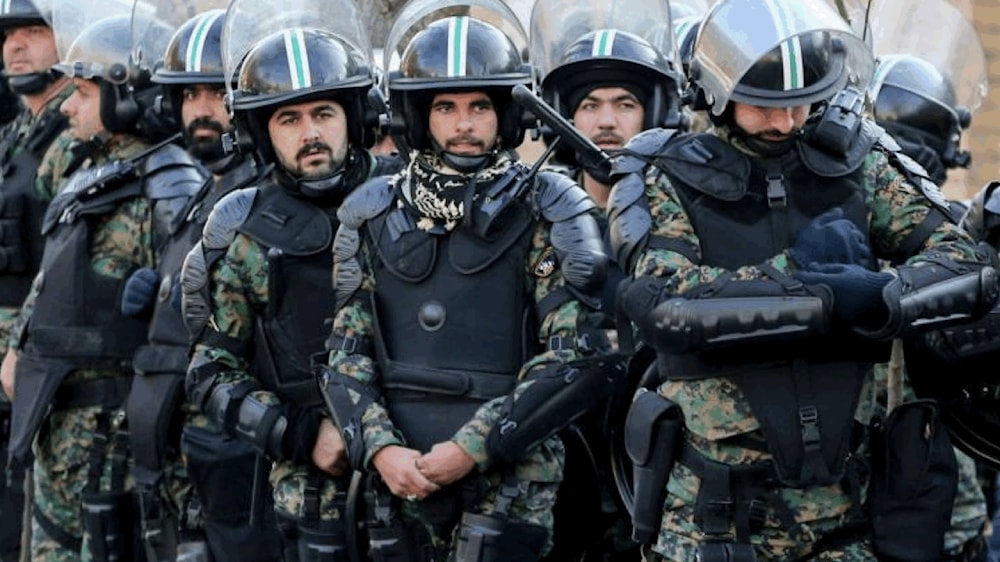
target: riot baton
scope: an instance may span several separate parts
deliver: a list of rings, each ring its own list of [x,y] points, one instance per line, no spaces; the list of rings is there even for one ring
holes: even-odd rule
[[[565,143],[576,152],[578,161],[594,178],[607,184],[610,177],[611,167],[610,156],[588,138],[582,134],[566,119],[524,85],[517,85],[512,88],[512,96],[513,100],[529,111],[556,134]]]

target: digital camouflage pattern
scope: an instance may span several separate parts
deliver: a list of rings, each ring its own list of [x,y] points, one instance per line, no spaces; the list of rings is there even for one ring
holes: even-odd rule
[[[682,406],[685,417],[688,441],[705,456],[727,463],[747,463],[769,458],[769,454],[741,447],[732,438],[740,436],[763,440],[759,424],[742,392],[731,377],[719,377],[693,381],[667,381],[658,388],[658,393]],[[791,560],[810,554],[812,544],[827,531],[840,527],[851,518],[851,500],[837,484],[829,486],[800,489],[780,488],[777,493],[790,508],[796,524],[790,529],[782,528],[773,507],[769,507],[763,530],[751,536],[759,560]],[[931,207],[924,194],[904,180],[903,176],[890,165],[886,155],[877,149],[866,156],[862,169],[871,245],[875,256],[891,255],[927,214]],[[671,473],[660,534],[653,551],[664,558],[677,561],[694,561],[702,534],[693,520],[693,507],[699,486],[699,478],[678,462]],[[680,254],[666,249],[648,248],[639,256],[633,275],[667,278],[665,292],[682,295],[729,272],[723,269],[695,264]],[[699,240],[675,190],[666,176],[650,167],[646,177],[646,194],[653,219],[653,233],[699,248]],[[973,241],[955,225],[945,222],[932,233],[922,251],[940,252],[958,261],[978,261]],[[876,389],[873,377],[868,375],[855,416],[857,421],[867,425],[876,409]],[[844,551],[829,551],[815,559],[874,560],[874,556],[864,544],[857,544]],[[766,261],[769,265],[788,275],[795,272],[787,249]],[[734,272],[738,279],[748,280],[768,278],[759,266],[744,266]],[[905,263],[914,264],[926,259],[918,253]]]
[[[20,152],[35,135],[40,116],[49,112],[59,112],[60,105],[75,90],[71,83],[45,104],[39,113],[35,114],[27,109],[22,109],[15,119],[5,127],[0,133],[3,137],[3,143],[10,142],[8,154],[0,155],[3,159],[8,160]],[[0,307],[0,353],[5,354],[7,350],[7,343],[19,309],[15,307]],[[47,188],[38,192],[43,202],[52,200],[51,188]],[[50,147],[59,144],[62,135],[66,135],[65,131],[54,140]],[[47,153],[42,161],[39,170],[46,166]]]
[[[90,451],[94,443],[101,407],[88,407],[52,413],[43,423],[33,448],[34,456],[35,508],[73,537],[82,537],[81,494],[87,482]],[[94,228],[91,252],[93,269],[103,275],[120,279],[133,269],[142,266],[155,266],[156,260],[152,246],[152,219],[148,200],[140,197],[125,200],[100,220]],[[39,562],[55,562],[88,560],[86,537],[82,552],[68,550],[47,534],[34,519],[32,529],[31,560]],[[82,165],[85,169],[113,159],[129,159],[150,146],[138,138],[125,136]],[[14,329],[17,334],[30,319],[39,288],[37,280],[24,304]],[[120,371],[81,370],[70,373],[65,382],[121,376]],[[102,489],[109,485],[112,463],[107,449],[102,480]],[[126,481],[126,489],[130,489],[133,483]]]
[[[523,493],[512,505],[510,512],[512,518],[543,526],[551,531],[553,524],[551,511],[563,472],[565,451],[559,439],[554,437],[527,453],[514,470]],[[375,337],[370,295],[378,291],[373,271],[377,260],[377,251],[363,234],[357,258],[362,267],[362,279],[359,289],[335,314],[333,328],[334,334],[370,340]],[[494,465],[486,450],[486,438],[499,418],[499,411],[506,397],[499,397],[483,404],[471,419],[455,432],[451,439],[475,460],[478,470],[491,484],[484,500],[478,507],[486,513],[491,512],[501,473]],[[547,295],[567,284],[557,263],[551,274],[538,274],[536,266],[554,252],[549,232],[552,224],[540,219],[534,230],[528,257],[524,266],[525,286],[530,293],[531,302],[540,303]],[[365,448],[364,465],[373,471],[372,458],[380,450],[391,445],[405,446],[402,436],[395,428],[385,407],[377,402],[369,406],[362,419]],[[539,320],[537,347],[542,350],[551,336],[575,339],[578,320],[584,312],[583,304],[573,299]],[[329,357],[329,367],[335,372],[355,378],[368,385],[378,385],[378,369],[373,356],[334,350]],[[580,358],[575,350],[547,350],[529,359],[519,371],[518,378],[523,380],[528,373],[554,363]],[[389,180],[394,186],[410,180],[407,169]],[[443,550],[450,542],[450,536],[435,536],[435,545]],[[533,383],[529,381],[518,384],[514,391],[515,400]],[[407,505],[404,512],[407,516],[419,518],[419,508]],[[334,284],[346,265],[335,259]]]
[[[257,316],[267,307],[269,280],[266,247],[238,232],[227,249],[225,254],[212,268],[210,274],[210,296],[211,314],[208,328],[252,347],[253,332]],[[304,518],[303,501],[307,474],[315,474],[308,466],[295,464],[290,461],[276,461],[271,469],[269,480],[274,490],[275,510],[279,515],[300,520]],[[249,383],[260,389],[264,386],[251,371],[248,359],[222,348],[206,344],[203,338],[195,343],[191,367],[214,362],[225,369],[217,378],[218,383]],[[340,492],[346,492],[346,484],[331,477],[324,477],[320,493],[320,516],[322,520],[339,520],[342,515],[333,499]],[[281,401],[276,394],[268,390],[256,390],[249,394],[264,405],[280,405]],[[208,422],[205,418],[188,417],[190,423],[201,424]]]

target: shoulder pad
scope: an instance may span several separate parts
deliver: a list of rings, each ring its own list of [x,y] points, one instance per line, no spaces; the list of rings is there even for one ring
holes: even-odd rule
[[[876,147],[892,152],[896,152],[903,151],[897,140],[882,127],[875,122],[866,119],[866,126],[870,127],[876,139]]]
[[[632,137],[621,152],[612,158],[612,175],[640,172],[657,156],[663,151],[669,141],[674,138],[678,131],[674,129],[653,128],[643,131]]]
[[[984,209],[990,213],[1000,215],[1000,190],[996,189],[1000,186],[1000,181],[993,181],[983,188],[984,196]]]
[[[692,133],[678,136],[666,146],[662,158],[667,171],[685,185],[712,197],[726,201],[738,201],[744,197],[749,181],[752,166],[747,156],[735,148],[729,143],[715,135],[704,133]]]
[[[951,206],[940,190],[937,184],[932,181],[924,168],[912,158],[901,151],[886,152],[887,157],[893,167],[903,175],[905,179],[915,187],[933,204],[948,217],[952,216]]]
[[[339,208],[337,214],[342,225],[352,229],[359,229],[364,222],[379,215],[386,210],[394,199],[394,191],[388,176],[379,176],[371,179],[360,185],[347,196]]]
[[[610,247],[616,262],[628,271],[632,269],[633,261],[643,247],[652,226],[652,219],[645,193],[645,182],[642,175],[633,173],[625,176],[616,181],[608,199],[608,214]]]
[[[236,190],[222,197],[213,208],[203,229],[202,244],[208,250],[221,249],[229,246],[240,226],[244,224],[249,216],[259,191],[258,187],[250,187]]]
[[[588,214],[578,214],[552,224],[550,235],[552,245],[555,250],[563,277],[569,285],[581,290],[586,294],[596,294],[607,279],[608,261],[599,227],[595,219]]]
[[[595,204],[585,191],[572,180],[562,175],[552,172],[538,172],[535,178],[538,208],[545,219],[551,222],[556,223],[590,211],[595,208]]]
[[[864,119],[857,133],[848,146],[844,154],[835,153],[809,142],[809,136],[805,134],[796,146],[805,167],[817,175],[823,177],[843,177],[858,170],[882,133],[885,133],[869,119]]]
[[[144,159],[138,171],[143,181],[144,192],[149,199],[166,199],[176,197],[188,197],[196,194],[211,175],[184,150],[174,144],[168,144],[155,151]]]

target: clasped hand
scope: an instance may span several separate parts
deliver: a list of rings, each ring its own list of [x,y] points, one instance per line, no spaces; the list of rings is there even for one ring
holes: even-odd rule
[[[446,441],[433,446],[430,452],[423,454],[414,449],[396,445],[385,447],[374,456],[373,463],[387,486],[394,495],[410,500],[424,499],[441,488],[459,480],[475,469],[475,460],[454,442]]]

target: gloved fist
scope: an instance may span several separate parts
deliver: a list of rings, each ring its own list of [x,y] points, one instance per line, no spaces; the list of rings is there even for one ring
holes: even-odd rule
[[[861,266],[853,264],[820,264],[812,263],[805,269],[794,274],[795,278],[807,285],[827,285],[834,295],[833,314],[841,322],[854,325],[858,324],[869,326],[886,321],[888,310],[882,296],[882,290],[894,277],[891,273],[871,271]]]
[[[799,267],[804,268],[813,263],[826,264],[851,264],[866,266],[872,263],[871,249],[866,236],[857,225],[844,217],[842,208],[837,207],[821,214],[800,230],[790,252],[793,259]]]
[[[139,317],[149,312],[155,302],[159,285],[159,275],[154,269],[147,267],[142,267],[133,272],[126,282],[121,301],[121,310],[124,315],[132,317]]]

